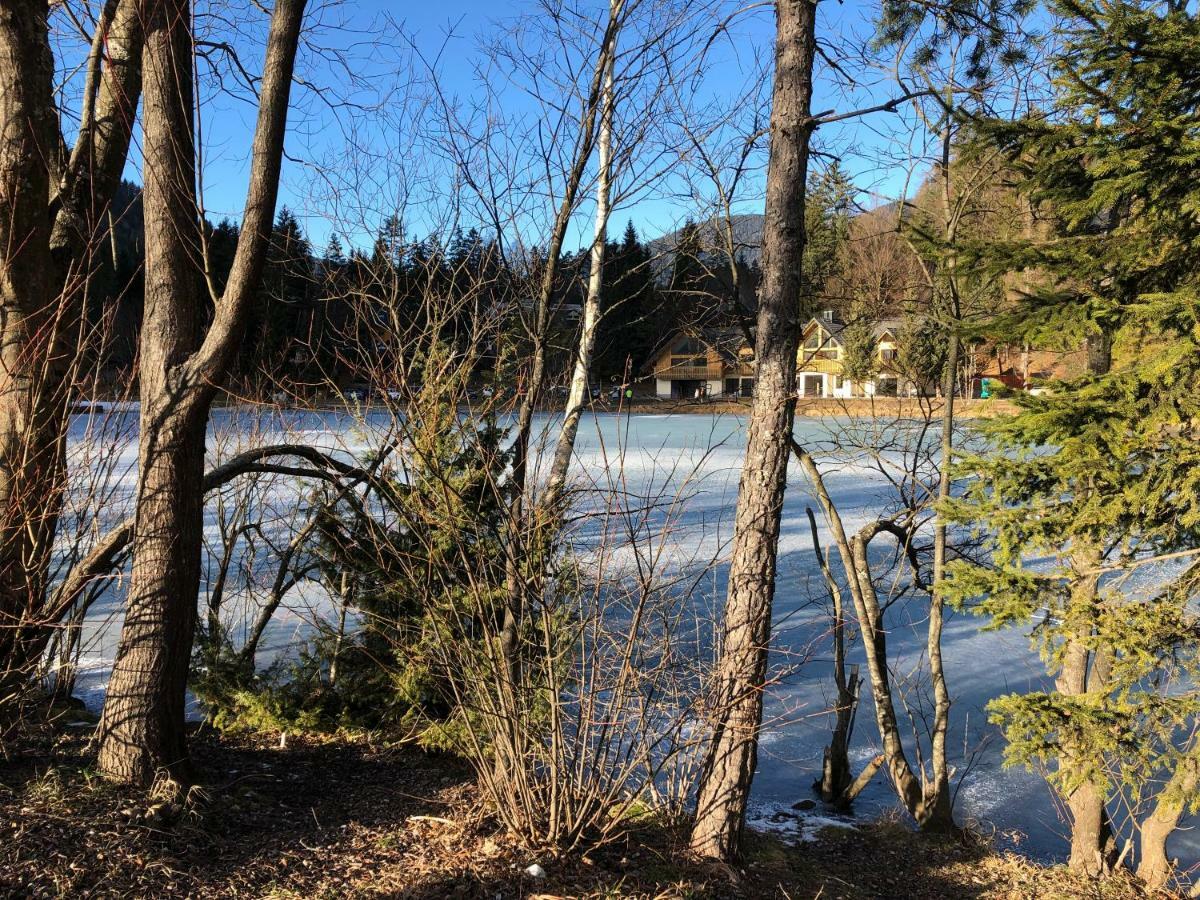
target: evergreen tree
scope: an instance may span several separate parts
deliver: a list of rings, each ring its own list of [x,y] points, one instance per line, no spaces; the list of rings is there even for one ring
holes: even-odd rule
[[[612,244],[607,248],[604,276],[602,317],[598,326],[593,368],[598,378],[605,383],[624,380],[627,376],[636,377],[663,333],[673,326],[664,319],[664,305],[653,276],[650,251],[639,240],[636,230],[630,220],[619,244]]]
[[[946,342],[943,334],[937,323],[930,319],[909,316],[897,335],[897,356],[895,368],[905,379],[915,385],[922,394],[933,394],[940,383],[947,363]]]
[[[843,372],[853,383],[861,385],[872,380],[878,371],[878,343],[875,337],[871,321],[866,318],[858,318],[845,327],[841,334],[843,345]]]
[[[460,416],[454,401],[463,392],[465,373],[445,365],[452,348],[435,344],[425,364],[444,376],[424,383],[407,407],[405,469],[389,490],[388,504],[397,516],[388,522],[354,509],[324,519],[321,549],[336,577],[348,574],[347,592],[363,623],[348,645],[339,648],[339,678],[334,696],[321,699],[326,719],[374,727],[393,726],[419,729],[423,745],[448,750],[455,745],[455,717],[467,714],[458,707],[449,680],[464,674],[448,672],[448,647],[455,647],[454,662],[461,664],[471,656],[460,651],[480,634],[497,632],[504,599],[504,557],[500,538],[508,501],[506,433],[492,418],[477,420]],[[494,620],[481,630],[481,616]]]
[[[849,238],[851,206],[854,190],[850,181],[836,161],[822,171],[813,173],[809,178],[805,215],[806,240],[802,269],[803,282],[802,313],[811,314],[821,307],[836,299],[831,293],[834,277],[842,260],[843,250]]]
[[[323,264],[325,269],[336,269],[345,266],[346,262],[346,258],[340,238],[336,233],[332,233],[327,243],[325,251],[322,258]]]
[[[671,276],[666,296],[672,319],[678,322],[696,323],[704,318],[705,302],[705,286],[707,269],[703,261],[703,250],[699,226],[690,217],[679,232],[674,252]]]
[[[965,497],[949,503],[951,513],[991,534],[993,552],[988,566],[956,563],[951,582],[960,601],[991,617],[994,627],[1038,622],[1034,636],[1055,679],[1053,688],[1003,697],[991,709],[1005,730],[1009,762],[1045,766],[1072,815],[1071,867],[1097,875],[1112,869],[1118,854],[1107,807],[1119,795],[1142,800],[1139,874],[1151,885],[1161,886],[1171,874],[1164,844],[1185,809],[1196,809],[1199,747],[1194,737],[1200,698],[1195,689],[1195,600],[1200,568],[1200,394],[1200,305],[1200,166],[1193,139],[1200,124],[1195,75],[1200,69],[1200,21],[1181,4],[1061,1],[1054,5],[1064,19],[1052,115],[984,126],[981,144],[1004,149],[1030,200],[1055,220],[1058,233],[1046,242],[993,246],[989,252],[1011,272],[1033,268],[1040,274],[1019,314],[998,321],[1007,336],[1071,335],[1088,341],[1089,372],[1038,396],[1018,396],[1019,412],[984,429],[993,452],[963,458],[960,470],[974,476]]]

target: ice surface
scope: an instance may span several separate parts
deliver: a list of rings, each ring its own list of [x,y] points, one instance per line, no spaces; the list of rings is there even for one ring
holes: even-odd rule
[[[743,419],[733,416],[667,415],[586,417],[580,429],[573,478],[581,507],[599,509],[618,492],[625,508],[648,507],[647,522],[669,527],[667,564],[681,570],[713,563],[693,601],[717,606],[722,596],[745,436]],[[773,633],[773,663],[795,668],[766,698],[766,727],[754,784],[752,820],[809,834],[823,825],[847,825],[819,809],[799,818],[786,813],[797,800],[810,798],[831,725],[827,710],[833,691],[827,622],[812,599],[823,591],[815,561],[805,509],[813,503],[803,476],[794,465],[783,515]],[[951,762],[961,780],[957,795],[959,816],[1040,858],[1063,858],[1067,828],[1042,777],[1001,765],[1003,739],[986,720],[985,704],[996,695],[1045,685],[1043,667],[1021,631],[984,632],[973,617],[949,614],[943,656],[954,703],[949,738]],[[209,440],[210,457],[225,458],[242,447],[265,442],[306,442],[348,458],[374,444],[387,426],[386,416],[368,417],[366,422],[339,412],[264,412],[249,407],[215,410]],[[101,525],[107,526],[127,515],[136,477],[136,408],[122,408],[99,417],[80,415],[72,423],[70,441],[80,481],[104,454],[111,468]],[[827,485],[852,530],[894,500],[894,489],[868,459],[824,458]],[[121,624],[116,584],[91,609],[79,689],[89,706],[99,707]],[[288,651],[334,613],[328,593],[314,580],[293,591],[265,637],[261,661]],[[909,672],[922,660],[927,602],[918,593],[888,609],[888,650],[897,672]],[[864,691],[854,736],[854,766],[861,766],[876,752],[877,740],[869,691]],[[295,512],[301,497],[298,483],[284,480],[263,495],[263,509],[282,518]],[[860,798],[856,814],[869,816],[896,804],[890,786],[880,773]],[[839,423],[803,418],[795,426],[799,440],[819,450]],[[1194,832],[1180,831],[1169,850],[1189,865],[1200,859],[1200,842]],[[600,525],[584,521],[574,537],[584,558],[600,537]],[[617,546],[606,561],[607,573],[634,563],[633,549]],[[216,535],[216,519],[210,502],[206,526],[210,539]],[[543,416],[538,423],[549,440],[554,421]],[[252,609],[253,597],[245,597],[230,606]]]

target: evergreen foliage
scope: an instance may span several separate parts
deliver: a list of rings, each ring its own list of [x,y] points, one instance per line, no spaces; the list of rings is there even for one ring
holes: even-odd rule
[[[297,661],[275,667],[256,677],[244,671],[230,652],[228,664],[209,664],[196,688],[219,727],[239,729],[380,729],[416,739],[430,749],[457,750],[457,719],[463,715],[452,680],[466,677],[471,658],[464,647],[483,653],[482,635],[497,633],[503,609],[505,568],[501,535],[507,513],[509,453],[505,431],[492,419],[476,420],[459,415],[454,401],[464,384],[448,384],[448,373],[446,345],[435,345],[422,363],[443,375],[420,388],[407,408],[404,469],[392,476],[370,507],[352,499],[319,509],[328,499],[316,498],[320,520],[314,553],[330,593],[348,607],[352,626],[343,634],[325,633],[309,643]]]
[[[810,174],[805,209],[805,224],[806,238],[802,267],[803,289],[801,314],[812,314],[821,306],[837,299],[833,291],[833,279],[843,264],[843,254],[850,235],[851,210],[854,188],[849,178],[836,161],[823,170]]]
[[[935,322],[929,318],[910,316],[905,319],[897,336],[897,356],[895,367],[904,377],[927,393],[932,393],[940,383],[947,364],[946,342],[944,334]]]
[[[1138,2],[1065,2],[1055,4],[1064,21],[1052,114],[1014,123],[988,122],[980,128],[979,144],[1003,148],[1024,192],[1056,225],[1050,240],[996,244],[989,251],[1009,272],[1032,268],[1039,274],[1016,314],[998,318],[995,328],[1032,337],[1053,333],[1089,339],[1090,373],[1055,384],[1042,396],[1017,395],[1019,412],[983,428],[990,450],[961,458],[957,471],[969,479],[965,493],[944,511],[991,537],[990,565],[952,564],[950,584],[959,602],[991,617],[991,627],[1037,623],[1033,636],[1057,681],[1054,688],[1006,696],[992,704],[992,714],[1005,728],[1010,763],[1048,765],[1053,784],[1068,797],[1083,785],[1097,786],[1107,797],[1148,791],[1173,772],[1189,745],[1200,703],[1195,687],[1195,600],[1200,568],[1200,392],[1200,162],[1194,136],[1200,126],[1200,20],[1180,6]]]
[[[841,333],[844,350],[842,364],[844,375],[857,385],[872,381],[878,370],[878,342],[875,337],[872,322],[861,316],[848,324]]]

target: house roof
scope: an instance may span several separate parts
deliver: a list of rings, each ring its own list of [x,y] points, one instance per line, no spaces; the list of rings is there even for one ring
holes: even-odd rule
[[[802,330],[802,336],[808,335],[814,325],[819,326],[829,333],[831,342],[839,346],[845,346],[841,334],[850,325],[837,317],[830,319],[820,317],[811,317]],[[871,323],[871,333],[877,340],[887,334],[895,335],[904,325],[905,319],[894,317],[880,319]]]
[[[656,344],[643,369],[651,370],[659,357],[671,348],[674,343],[683,338],[691,338],[697,340],[706,348],[711,348],[727,361],[736,362],[742,348],[747,346],[744,331],[739,327],[726,326],[694,329],[679,329],[668,334]]]

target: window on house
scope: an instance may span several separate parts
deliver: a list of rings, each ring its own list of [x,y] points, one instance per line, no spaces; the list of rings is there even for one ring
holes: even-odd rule
[[[818,328],[804,341],[803,350],[805,358],[837,359],[837,347],[832,344],[830,336],[824,329]]]

